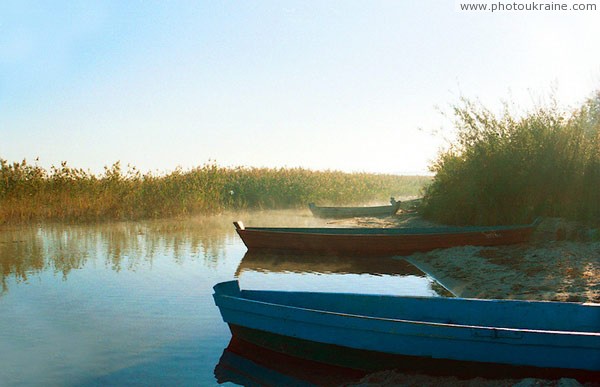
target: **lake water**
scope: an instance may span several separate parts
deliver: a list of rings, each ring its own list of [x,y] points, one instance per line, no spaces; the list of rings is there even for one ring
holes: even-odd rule
[[[254,369],[247,370],[244,380],[231,364],[243,367],[245,359],[237,358],[226,366],[222,362],[232,357],[226,351],[232,336],[212,300],[212,287],[216,283],[237,278],[243,288],[334,291],[418,295],[447,295],[436,282],[402,260],[379,258],[374,260],[332,259],[266,254],[248,254],[231,221],[241,219],[246,225],[269,226],[328,226],[327,221],[313,218],[308,211],[266,211],[179,220],[111,223],[98,225],[50,225],[4,229],[0,231],[0,373],[0,386],[30,386],[182,385],[205,386],[241,383],[252,384]]]

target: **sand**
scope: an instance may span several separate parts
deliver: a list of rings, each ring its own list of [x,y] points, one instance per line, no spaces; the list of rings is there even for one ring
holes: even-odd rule
[[[479,298],[545,300],[600,303],[600,230],[577,223],[555,218],[545,218],[537,227],[529,243],[509,246],[491,247],[465,246],[414,254],[408,257],[397,257],[397,259],[405,259],[432,277],[458,297]],[[424,220],[415,213],[407,213],[387,218],[358,218],[351,220],[340,220],[330,222],[342,226],[367,227],[417,227],[440,226]]]
[[[406,259],[432,277],[458,297],[472,298],[544,300],[600,303],[600,236],[598,230],[576,223],[554,218],[543,219],[534,233],[530,243],[510,246],[492,247],[466,246],[414,254],[408,257],[398,257],[395,259]],[[436,386],[467,387],[482,386],[495,387],[504,386],[527,387],[541,386],[554,387],[582,386],[600,386],[600,383],[581,383],[573,379],[546,380],[533,378],[492,380],[477,378],[463,380],[452,377],[401,374],[392,370],[367,375],[355,386]],[[423,227],[436,225],[422,219],[416,214],[402,214],[394,218],[382,219],[364,219],[357,221],[356,226],[389,227]]]
[[[466,246],[415,254],[406,259],[434,278],[458,297],[566,301],[600,303],[600,241],[596,240],[596,230],[587,228],[572,222],[566,222],[559,219],[545,219],[537,228],[530,243],[510,246],[492,247]]]
[[[375,373],[366,376],[357,383],[349,385],[355,387],[379,386],[392,387],[437,387],[441,386],[452,387],[550,387],[574,387],[578,386],[591,387],[596,387],[598,384],[590,382],[581,383],[574,379],[568,378],[563,378],[556,380],[549,380],[532,378],[491,380],[482,378],[460,379],[453,377],[447,377],[443,378],[424,375],[411,375],[403,374],[393,371],[384,371]]]

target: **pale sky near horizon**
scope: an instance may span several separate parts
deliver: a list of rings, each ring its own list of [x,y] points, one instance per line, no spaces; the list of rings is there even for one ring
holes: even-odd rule
[[[492,108],[509,99],[525,110],[554,93],[560,106],[573,109],[600,88],[600,1],[592,0],[578,1],[599,5],[596,11],[562,11],[460,12],[456,0],[428,1],[120,1],[0,1],[0,6],[0,157],[11,162],[39,158],[39,164],[47,168],[62,162],[98,173],[118,160],[144,171],[170,172],[178,166],[187,169],[213,161],[222,166],[291,167],[408,174],[426,173],[452,127],[442,114],[463,95]]]

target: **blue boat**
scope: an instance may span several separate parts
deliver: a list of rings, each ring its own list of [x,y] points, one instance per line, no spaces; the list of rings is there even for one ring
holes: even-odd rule
[[[227,281],[214,286],[214,299],[223,319],[229,326],[233,336],[273,351],[338,366],[369,370],[401,368],[409,363],[411,368],[429,367],[431,361],[458,374],[461,369],[497,369],[501,373],[521,370],[524,375],[539,376],[559,375],[588,379],[600,378],[600,304],[562,302],[394,296],[341,293],[241,290],[237,281]]]

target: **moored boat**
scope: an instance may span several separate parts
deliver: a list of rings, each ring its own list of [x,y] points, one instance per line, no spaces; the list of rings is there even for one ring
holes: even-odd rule
[[[392,296],[338,293],[240,290],[237,280],[215,284],[213,297],[223,319],[229,326],[233,336],[273,351],[343,367],[372,370],[400,367],[407,361],[420,367],[423,363],[432,361],[447,365],[452,369],[474,369],[473,365],[523,371],[533,374],[570,376],[593,380],[600,375],[600,304],[536,301],[463,299],[457,298]]]
[[[538,222],[537,220],[531,224],[502,226],[462,227],[387,228],[304,228],[282,227],[245,227],[241,221],[234,222],[237,233],[249,250],[257,249],[283,251],[293,251],[303,253],[312,253],[339,254],[365,256],[408,255],[419,252],[465,245],[488,246],[506,245],[527,242]]]
[[[390,205],[380,206],[349,207],[338,207],[316,206],[315,203],[309,203],[309,208],[313,215],[322,218],[341,218],[364,217],[374,217],[391,216],[397,213],[402,202],[394,200],[393,196],[390,200]]]

